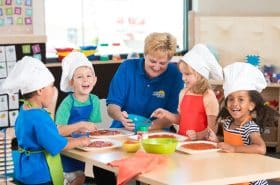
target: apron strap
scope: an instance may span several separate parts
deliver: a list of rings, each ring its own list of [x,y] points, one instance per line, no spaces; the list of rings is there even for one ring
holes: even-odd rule
[[[32,154],[44,153],[48,166],[50,173],[53,185],[63,185],[64,180],[62,163],[61,160],[60,154],[58,154],[54,156],[50,155],[49,153],[44,150],[31,151],[23,149],[24,148],[19,147],[18,151],[20,152],[18,153],[23,153],[28,156]]]
[[[45,156],[46,158],[50,173],[52,179],[53,185],[63,185],[64,180],[62,164],[60,154],[58,154],[54,156],[50,155],[48,152],[44,151]]]

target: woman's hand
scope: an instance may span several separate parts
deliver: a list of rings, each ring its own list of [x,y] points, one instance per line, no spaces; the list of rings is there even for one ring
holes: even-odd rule
[[[119,121],[121,122],[126,129],[131,131],[135,129],[135,125],[134,125],[132,120],[130,119],[128,119],[128,115],[126,111],[123,111],[121,115],[121,117]]]

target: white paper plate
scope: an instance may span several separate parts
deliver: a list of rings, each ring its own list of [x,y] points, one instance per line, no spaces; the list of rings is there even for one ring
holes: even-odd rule
[[[135,133],[124,129],[113,128],[109,128],[107,129],[98,129],[102,131],[103,130],[118,131],[120,132],[120,134],[112,135],[89,135],[90,138],[114,138],[119,137],[130,136],[134,134]]]
[[[111,146],[105,147],[76,147],[79,149],[85,151],[97,151],[106,149],[117,148],[122,146],[122,143],[120,141],[111,139],[99,138],[101,139],[93,139],[91,140],[92,142],[97,141],[101,141],[110,142],[114,145]]]
[[[201,143],[210,144],[216,147],[217,147],[217,143],[216,143],[209,141],[187,141],[185,142],[179,143],[177,146],[176,150],[179,151],[186,153],[193,154],[205,153],[210,152],[216,152],[220,150],[220,149],[217,148],[211,149],[198,150],[190,149],[183,147],[183,145],[188,144],[197,144]]]

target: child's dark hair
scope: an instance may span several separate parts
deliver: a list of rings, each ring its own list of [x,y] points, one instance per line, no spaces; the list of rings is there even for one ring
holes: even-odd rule
[[[27,100],[28,99],[33,97],[36,92],[37,91],[34,91],[29,93],[23,94],[22,95],[23,99]]]
[[[248,91],[248,96],[249,94],[250,99],[254,104],[255,102],[255,107],[253,111],[251,112],[254,116],[255,113],[255,115],[253,119],[260,127],[262,129],[266,126],[274,126],[278,124],[278,122],[277,122],[280,116],[279,112],[266,105],[265,106],[265,102],[263,98],[259,92],[253,90],[249,90],[251,91]],[[217,120],[222,119],[231,118],[231,116],[230,114],[226,108],[228,98],[226,98],[223,106],[217,117]]]

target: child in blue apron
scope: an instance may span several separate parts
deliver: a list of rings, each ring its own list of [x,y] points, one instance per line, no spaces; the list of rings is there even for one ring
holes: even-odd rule
[[[9,75],[2,85],[1,89],[1,93],[7,93],[11,94],[20,91],[23,97],[24,101],[23,105],[20,108],[18,116],[15,123],[15,132],[18,143],[18,151],[13,154],[15,177],[20,184],[46,184],[63,185],[63,175],[62,166],[59,153],[64,150],[79,146],[86,146],[91,143],[89,138],[78,138],[74,140],[70,140],[60,135],[56,126],[49,114],[45,109],[51,105],[55,90],[54,83],[54,78],[51,73],[40,60],[30,57],[24,57],[23,59],[17,62]]]
[[[60,86],[60,89],[65,92],[69,92],[69,94],[60,104],[56,113],[56,122],[59,127],[60,133],[66,136],[77,136],[73,133],[91,131],[96,129],[95,124],[101,123],[100,103],[99,98],[95,95],[90,93],[97,81],[92,64],[85,56],[85,55],[79,52],[72,52],[63,59],[62,64],[62,74]],[[84,173],[85,163],[76,160],[62,155],[62,161],[64,170],[65,180],[65,184],[71,183],[75,179],[81,178],[85,178]]]

